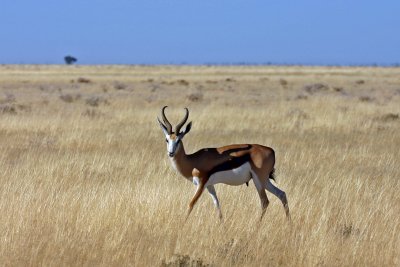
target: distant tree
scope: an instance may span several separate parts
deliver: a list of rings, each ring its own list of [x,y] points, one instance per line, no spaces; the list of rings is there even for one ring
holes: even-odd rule
[[[76,58],[69,55],[67,56],[66,57],[65,55],[64,60],[67,65],[75,64],[73,63],[77,62],[77,59]]]

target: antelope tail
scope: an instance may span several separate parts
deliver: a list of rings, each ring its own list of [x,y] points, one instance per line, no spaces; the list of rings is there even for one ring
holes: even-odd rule
[[[274,167],[269,175],[269,179],[273,179],[272,180],[276,181],[275,178],[276,177],[275,173],[275,169]]]

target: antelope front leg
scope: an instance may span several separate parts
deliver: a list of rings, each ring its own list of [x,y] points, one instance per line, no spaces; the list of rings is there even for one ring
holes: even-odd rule
[[[205,184],[205,183],[204,179],[198,179],[200,178],[195,176],[193,177],[193,181],[196,185],[197,183],[197,188],[196,192],[191,201],[189,205],[189,209],[187,214],[186,219],[187,220],[194,206],[200,197],[204,190]]]
[[[207,189],[213,200],[215,207],[217,208],[219,217],[222,222],[223,218],[219,202],[216,192],[216,191],[213,185],[209,185],[208,187],[207,185]]]

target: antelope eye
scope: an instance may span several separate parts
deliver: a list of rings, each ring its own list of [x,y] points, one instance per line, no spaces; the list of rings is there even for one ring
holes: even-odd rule
[[[166,139],[165,140],[168,144],[168,140]]]

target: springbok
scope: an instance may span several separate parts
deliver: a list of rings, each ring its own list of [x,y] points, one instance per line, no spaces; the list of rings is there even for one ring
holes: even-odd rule
[[[220,219],[222,219],[222,214],[219,202],[214,185],[220,183],[237,186],[249,182],[252,178],[260,198],[262,211],[261,220],[269,203],[265,190],[266,189],[280,199],[284,207],[287,216],[289,219],[289,208],[285,192],[276,187],[271,183],[270,179],[274,179],[274,174],[275,154],[273,149],[268,147],[256,144],[237,144],[225,146],[217,148],[204,148],[192,154],[186,154],[182,141],[183,137],[191,130],[192,122],[188,123],[181,133],[181,129],[188,119],[189,111],[185,108],[186,113],[182,121],[175,127],[175,131],[172,130],[172,126],[166,117],[165,112],[166,106],[164,106],[161,111],[162,118],[164,122],[163,124],[157,116],[158,122],[165,135],[167,144],[167,151],[173,167],[183,176],[197,186],[197,190],[190,203],[187,218],[206,187],[211,196],[219,214]]]

